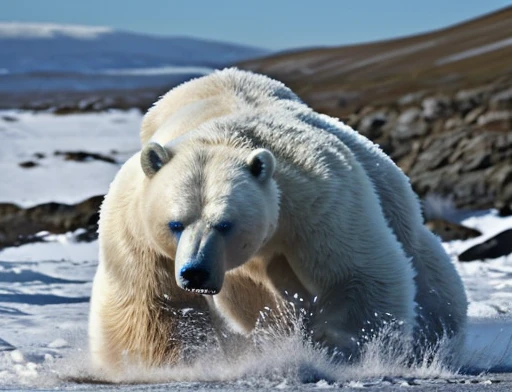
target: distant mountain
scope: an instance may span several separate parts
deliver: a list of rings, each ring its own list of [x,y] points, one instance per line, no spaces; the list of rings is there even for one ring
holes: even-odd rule
[[[171,67],[201,67],[214,68],[223,67],[240,61],[268,54],[262,49],[220,42],[182,37],[162,37],[114,30],[107,27],[101,27],[28,23],[9,23],[1,22],[0,27],[0,74],[53,73],[80,73],[84,74],[99,73],[115,74],[128,72],[143,74],[147,68],[154,74],[161,73],[205,72],[199,68],[174,69]]]

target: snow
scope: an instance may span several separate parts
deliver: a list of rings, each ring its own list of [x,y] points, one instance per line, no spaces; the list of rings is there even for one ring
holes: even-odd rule
[[[65,25],[59,24],[37,23],[13,22],[0,22],[0,38],[34,38],[47,39],[61,36],[65,36],[78,39],[94,39],[101,35],[113,32],[112,28],[101,26]]]
[[[0,170],[2,177],[0,184],[0,202],[12,202],[26,207],[51,201],[72,204],[76,203],[93,196],[105,194],[111,181],[118,170],[119,165],[98,161],[85,162],[65,161],[63,157],[54,155],[56,151],[82,151],[105,154],[114,157],[120,164],[140,149],[138,134],[141,118],[140,112],[136,110],[129,111],[114,111],[106,113],[77,114],[62,116],[56,116],[50,113],[35,113],[11,111],[1,111],[0,116]],[[40,165],[29,169],[20,167],[19,162],[34,161]],[[42,153],[45,157],[41,159],[35,159],[35,153]],[[5,118],[14,119],[8,122]],[[114,149],[117,154],[111,154]]]
[[[512,254],[497,259],[464,263],[457,263],[458,270],[464,280],[470,301],[469,312],[470,317],[481,318],[490,318],[512,313]],[[482,232],[482,236],[464,241],[454,241],[445,244],[446,251],[454,256],[479,243],[483,242],[501,232],[512,227],[512,216],[500,218],[495,210],[461,218],[462,225],[476,229]]]
[[[47,242],[38,242],[29,244],[19,247],[6,248],[0,252],[0,260],[19,260],[28,261],[51,260],[78,262],[86,260],[96,260],[98,253],[98,247],[96,242],[88,243],[80,242],[78,243],[73,241],[71,233],[58,235],[45,238]]]
[[[339,72],[347,72],[359,68],[374,64],[395,58],[412,54],[431,48],[437,45],[439,43],[435,40],[431,40],[424,42],[407,46],[403,48],[392,50],[390,50],[380,54],[354,62],[350,63],[346,66],[341,66]]]
[[[46,241],[0,250],[0,389],[41,388],[75,390],[80,387],[74,380],[96,382],[88,362],[87,349],[87,321],[91,286],[98,260],[98,243],[75,242],[76,233],[45,236]],[[14,202],[28,206],[48,201],[77,202],[91,195],[104,193],[119,166],[101,162],[68,162],[52,155],[55,150],[84,150],[108,154],[112,148],[118,150],[116,157],[120,164],[139,148],[138,131],[141,115],[135,111],[57,116],[51,113],[0,112],[0,169],[3,174],[0,184],[0,202]],[[148,370],[130,368],[118,381],[137,384],[122,389],[137,390],[139,382],[161,383],[163,389],[200,389],[213,382],[226,389],[295,389],[300,383],[313,381],[312,388],[352,387],[357,388],[409,385],[433,383],[463,376],[448,368],[436,357],[432,362],[411,367],[386,353],[386,347],[392,347],[389,341],[372,343],[359,365],[334,365],[322,350],[311,346],[296,333],[289,337],[275,331],[269,335],[256,335],[259,343],[258,350],[250,351],[239,357],[230,358],[216,350],[207,351],[195,362],[171,368]],[[468,332],[460,365],[471,369],[512,368],[512,255],[491,260],[462,263],[456,262],[456,254],[512,226],[512,217],[499,217],[495,210],[458,213],[458,221],[485,233],[481,237],[465,241],[454,241],[444,244],[464,281],[470,302]],[[39,167],[24,170],[17,165],[21,161],[33,158],[35,151],[46,154]],[[489,379],[481,379],[482,383],[490,383]],[[5,121],[6,116],[17,121]],[[83,388],[103,388],[90,385]]]
[[[489,44],[476,48],[471,49],[457,53],[451,55],[440,59],[435,64],[439,66],[473,57],[504,48],[508,46],[512,45],[512,37],[510,38],[504,39],[491,44]]]

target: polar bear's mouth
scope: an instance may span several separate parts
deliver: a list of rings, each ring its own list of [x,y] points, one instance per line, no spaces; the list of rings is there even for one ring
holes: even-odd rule
[[[191,292],[199,294],[208,295],[213,295],[218,294],[218,292],[217,290],[207,289],[201,289],[189,288],[185,288],[185,290]]]

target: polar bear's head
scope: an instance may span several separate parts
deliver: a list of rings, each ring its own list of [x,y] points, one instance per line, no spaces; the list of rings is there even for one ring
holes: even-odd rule
[[[276,163],[272,153],[265,149],[251,150],[220,145],[207,145],[199,143],[190,143],[177,149],[151,142],[141,152],[141,164],[147,178],[143,203],[145,227],[156,249],[174,260],[175,279],[179,287],[202,294],[217,294],[222,286],[225,272],[240,266],[256,254],[273,234],[277,226],[279,211],[279,194],[273,176]]]

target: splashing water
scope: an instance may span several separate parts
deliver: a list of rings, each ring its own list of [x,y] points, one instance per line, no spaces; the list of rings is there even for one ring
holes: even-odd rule
[[[77,383],[86,384],[148,384],[172,383],[181,386],[192,383],[217,383],[226,388],[281,388],[316,383],[316,387],[339,385],[377,385],[385,380],[394,379],[425,379],[461,377],[459,370],[478,367],[483,370],[506,363],[511,355],[512,328],[510,324],[499,326],[503,336],[481,341],[480,346],[465,350],[461,357],[455,359],[451,358],[454,343],[446,339],[427,352],[422,360],[412,361],[413,348],[392,326],[386,327],[364,345],[360,359],[354,363],[342,362],[335,354],[313,342],[307,332],[307,315],[305,311],[295,312],[287,309],[274,313],[268,308],[262,314],[254,331],[250,336],[226,335],[224,345],[212,330],[187,322],[184,336],[193,359],[185,358],[178,365],[149,369],[132,364],[125,367],[122,374],[114,376],[95,372],[90,365],[87,350],[77,349],[69,350],[60,358],[56,355],[24,356],[17,349],[0,357],[0,375],[8,384],[43,387],[74,387]],[[470,333],[473,345],[477,336],[482,337],[473,325]],[[86,346],[76,335],[71,346],[78,347]],[[1,370],[7,367],[15,370],[16,377],[7,378],[8,373]],[[495,355],[489,358],[489,346]],[[501,347],[503,352],[498,353],[495,346]]]

